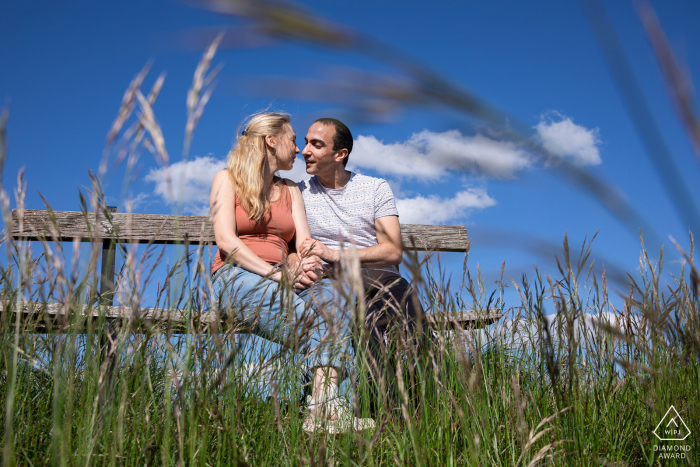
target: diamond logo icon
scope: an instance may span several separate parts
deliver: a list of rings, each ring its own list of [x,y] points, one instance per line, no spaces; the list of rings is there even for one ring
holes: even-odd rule
[[[687,426],[676,410],[674,406],[671,406],[666,413],[653,432],[660,441],[678,441],[685,440],[691,433]]]

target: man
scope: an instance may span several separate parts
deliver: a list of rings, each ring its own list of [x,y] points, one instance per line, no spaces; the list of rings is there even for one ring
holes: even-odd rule
[[[323,118],[316,121],[310,128],[305,139],[306,144],[302,153],[305,160],[307,173],[314,177],[299,184],[304,200],[311,236],[302,243],[301,256],[317,255],[332,270],[344,254],[357,254],[361,263],[363,284],[369,300],[365,323],[368,334],[368,359],[374,391],[383,386],[382,394],[373,394],[370,406],[374,412],[379,398],[384,399],[384,406],[392,410],[398,405],[393,382],[396,376],[385,347],[385,335],[393,325],[399,332],[392,341],[401,343],[404,351],[416,350],[424,330],[416,328],[422,321],[423,310],[416,292],[400,274],[397,267],[402,261],[402,246],[400,225],[392,191],[385,180],[350,172],[345,168],[353,145],[353,137],[346,125],[336,119]],[[319,272],[307,266],[302,282],[319,279]]]

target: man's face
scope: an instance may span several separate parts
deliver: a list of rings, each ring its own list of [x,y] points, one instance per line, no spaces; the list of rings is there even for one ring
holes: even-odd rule
[[[329,175],[335,172],[339,164],[342,165],[342,156],[338,152],[333,149],[334,145],[333,138],[336,132],[334,125],[326,125],[316,121],[309,129],[305,139],[306,144],[302,152],[306,165],[306,173],[320,176]]]

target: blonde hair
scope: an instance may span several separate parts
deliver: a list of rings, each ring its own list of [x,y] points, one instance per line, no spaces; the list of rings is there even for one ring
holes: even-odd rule
[[[248,121],[240,126],[245,128],[238,136],[237,143],[229,153],[227,162],[229,174],[236,188],[236,192],[241,204],[251,220],[260,220],[264,214],[270,210],[270,193],[264,189],[264,172],[267,161],[267,147],[265,139],[267,135],[278,136],[290,122],[290,115],[279,113],[260,113],[249,117]]]

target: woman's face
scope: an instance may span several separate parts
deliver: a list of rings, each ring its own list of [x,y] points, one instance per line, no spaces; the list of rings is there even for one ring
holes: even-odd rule
[[[300,151],[296,144],[296,136],[290,124],[285,124],[282,130],[276,137],[276,148],[277,170],[288,170],[292,169],[296,156]]]

